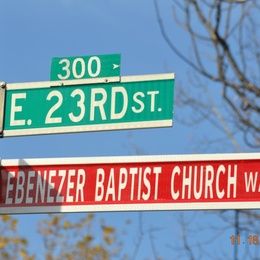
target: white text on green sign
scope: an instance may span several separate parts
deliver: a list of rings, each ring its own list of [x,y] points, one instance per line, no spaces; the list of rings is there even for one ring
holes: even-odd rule
[[[93,131],[155,127],[172,126],[174,74],[159,74],[157,75],[134,76],[122,77],[121,82],[117,82],[89,84],[75,84],[79,81],[68,81],[69,85],[64,85],[57,87],[50,87],[52,82],[43,82],[15,84],[7,84],[4,125],[4,136],[26,135],[56,133]]]
[[[83,79],[90,78],[111,77],[120,76],[120,54],[113,54],[111,55],[85,56],[79,57],[55,57],[52,59],[51,70],[51,80],[62,80]]]

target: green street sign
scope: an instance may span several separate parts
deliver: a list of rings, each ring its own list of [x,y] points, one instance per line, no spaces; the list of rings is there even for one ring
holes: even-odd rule
[[[158,74],[156,75],[126,76],[121,78],[121,82],[112,82],[114,78],[98,79],[74,80],[61,82],[57,81],[51,82],[35,82],[29,83],[7,84],[5,88],[5,95],[0,95],[5,102],[3,114],[0,118],[3,118],[3,123],[2,136],[15,136],[60,133],[128,129],[158,127],[163,127],[172,126],[174,83],[174,74]]]
[[[120,54],[113,54],[111,55],[85,56],[79,57],[53,57],[51,65],[51,73],[50,77],[52,81],[59,80],[64,80],[81,79],[92,78],[111,77],[120,76]]]

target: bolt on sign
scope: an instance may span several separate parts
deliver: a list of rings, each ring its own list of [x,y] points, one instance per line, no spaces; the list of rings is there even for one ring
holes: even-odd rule
[[[1,173],[0,214],[25,213],[85,212],[106,211],[179,210],[230,209],[260,209],[260,153],[251,153],[249,154],[174,155],[160,156],[71,158],[8,160],[1,160]]]
[[[120,76],[120,54],[114,54],[110,55],[87,56],[73,57],[53,57],[51,65],[51,80],[64,80],[81,79],[92,78],[113,77]]]
[[[167,127],[172,126],[174,83],[174,74],[156,74],[154,75],[125,76],[118,82],[118,77],[57,81],[7,84],[5,88],[0,88],[0,104],[3,104],[0,108],[2,123],[2,136],[15,136],[43,134],[109,130],[160,127]]]

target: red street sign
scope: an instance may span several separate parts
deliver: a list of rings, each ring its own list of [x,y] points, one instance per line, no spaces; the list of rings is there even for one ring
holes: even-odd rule
[[[194,210],[217,209],[260,209],[260,153],[243,154],[185,155],[122,157],[78,158],[48,159],[1,160],[0,195],[0,214],[25,213],[113,211],[167,210]]]

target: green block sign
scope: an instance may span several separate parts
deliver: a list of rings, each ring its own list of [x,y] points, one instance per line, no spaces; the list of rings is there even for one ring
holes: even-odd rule
[[[120,76],[120,54],[113,54],[111,55],[85,56],[77,57],[53,57],[51,65],[51,75],[50,77],[52,81],[61,80],[66,80],[81,79],[92,78],[111,77]]]
[[[75,132],[94,131],[141,128],[160,127],[172,126],[174,83],[174,74],[159,74],[155,75],[130,76],[122,77],[120,82],[94,83],[90,80],[86,80],[78,85],[78,80],[64,81],[63,85],[53,84],[59,82],[39,82],[11,84],[7,84],[5,92],[5,98],[3,128],[3,136],[12,136]]]

